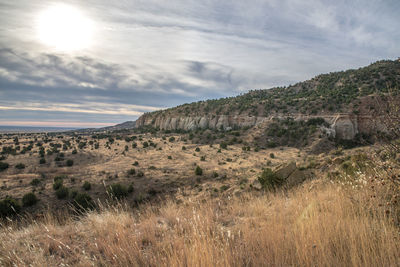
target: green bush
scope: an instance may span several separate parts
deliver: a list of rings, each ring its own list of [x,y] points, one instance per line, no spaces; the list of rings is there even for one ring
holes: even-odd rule
[[[268,190],[277,188],[283,184],[284,180],[280,177],[274,172],[269,168],[265,168],[267,169],[264,169],[260,176],[259,175],[258,179],[263,188]]]
[[[196,165],[195,174],[200,176],[201,174],[202,176],[203,172],[202,167],[201,169],[198,165],[197,167]]]
[[[137,162],[136,160],[133,164],[134,166],[138,166],[139,164],[138,160]]]
[[[58,176],[54,178],[53,188],[54,190],[58,190],[59,188],[63,186],[63,178],[62,176]]]
[[[68,159],[66,162],[66,165],[69,167],[73,166],[74,162],[72,159]]]
[[[39,160],[39,164],[45,164],[46,162],[45,158],[42,158]]]
[[[274,153],[270,153],[270,158],[275,158],[275,157]]]
[[[128,193],[132,193],[134,190],[133,184],[130,184],[128,187]]]
[[[25,167],[25,165],[21,163],[18,164],[14,167],[17,169],[24,169]]]
[[[87,181],[85,181],[82,186],[83,189],[87,191],[89,191],[91,188],[91,183]]]
[[[120,199],[127,196],[129,192],[127,187],[118,183],[114,184],[113,184],[109,186],[108,185],[107,192],[111,197],[118,199]]]
[[[171,159],[172,159],[172,155],[171,157],[170,155],[166,158]]]
[[[9,164],[5,162],[0,162],[0,172],[6,170],[8,167],[9,169]]]
[[[1,200],[0,203],[0,217],[5,217],[17,214],[21,209],[21,206],[16,199],[12,198],[13,197],[6,196],[5,199]]]
[[[221,143],[220,144],[220,148],[223,149],[227,149],[227,145],[228,147],[227,143],[223,142]]]
[[[78,191],[74,189],[75,190],[71,190],[69,194],[70,198],[74,199],[77,195],[79,192]]]
[[[196,147],[195,151],[198,152],[200,152],[200,148],[198,147]]]
[[[174,138],[173,136],[169,138],[169,142],[174,142],[175,140],[175,136]]]
[[[24,207],[32,206],[36,204],[38,201],[38,197],[37,199],[36,195],[32,192],[25,194],[22,199],[22,203]]]
[[[62,185],[62,186],[57,189],[55,193],[58,199],[63,199],[67,197],[69,193],[69,189],[66,187]]]
[[[91,197],[86,193],[78,193],[74,196],[73,200],[73,204],[75,207],[76,208],[80,210],[87,210],[92,209],[96,206],[95,205]]]
[[[40,184],[40,180],[36,178],[32,180],[30,184],[34,186],[36,186]]]

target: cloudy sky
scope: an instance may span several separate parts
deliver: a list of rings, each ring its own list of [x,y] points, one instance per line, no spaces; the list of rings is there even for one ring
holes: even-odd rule
[[[46,125],[51,126],[96,127],[134,120],[143,113],[193,101],[237,95],[251,89],[267,88],[290,84],[311,78],[317,74],[364,66],[381,59],[397,59],[400,55],[400,0],[250,0],[246,1],[232,0],[121,0],[117,1],[101,0],[70,1],[0,0],[0,125]]]

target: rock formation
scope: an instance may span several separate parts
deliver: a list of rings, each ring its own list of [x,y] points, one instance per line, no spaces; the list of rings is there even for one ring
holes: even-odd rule
[[[246,116],[235,115],[233,116],[221,115],[199,116],[185,116],[169,117],[161,115],[153,116],[145,114],[136,121],[136,127],[149,126],[163,130],[185,130],[187,131],[199,129],[221,129],[228,130],[236,128],[251,127],[261,124],[267,124],[272,121],[274,117],[283,118],[290,117],[286,115],[266,117]],[[370,133],[375,130],[376,130],[377,126],[372,124],[376,124],[372,117],[359,115],[347,114],[319,115],[311,116],[312,115],[295,114],[290,116],[297,120],[306,120],[318,117],[322,118],[331,125],[324,130],[327,134],[340,139],[349,140],[353,139],[358,133]]]

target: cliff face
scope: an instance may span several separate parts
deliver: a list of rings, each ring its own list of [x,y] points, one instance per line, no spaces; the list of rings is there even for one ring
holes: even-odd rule
[[[150,126],[162,129],[163,130],[174,130],[178,129],[187,130],[204,129],[208,128],[213,129],[223,129],[227,130],[231,129],[235,127],[251,127],[266,121],[269,119],[266,117],[238,116],[217,115],[211,116],[196,116],[168,117],[158,116],[154,118],[150,116],[142,115],[136,122],[136,127],[146,126]]]
[[[220,129],[229,130],[235,128],[251,127],[262,124],[266,126],[275,118],[284,118],[289,117],[286,115],[265,117],[247,116],[233,115],[235,116],[221,115],[199,116],[186,116],[168,117],[160,115],[155,117],[145,114],[136,121],[136,127],[149,126],[163,130],[175,130],[179,129],[183,130],[208,129]],[[290,116],[297,120],[306,120],[318,117],[323,118],[330,124],[330,128],[326,129],[329,134],[340,139],[350,140],[354,138],[357,133],[364,133],[368,134],[378,129],[382,130],[383,126],[378,124],[375,119],[370,116],[364,115],[343,114],[323,115],[314,116],[308,115],[299,114]]]
[[[284,118],[291,117],[296,120],[306,120],[317,117],[323,118],[330,126],[325,129],[327,133],[338,138],[348,140],[352,139],[359,133],[371,134],[385,129],[377,116],[366,115],[375,113],[370,110],[386,113],[387,105],[386,95],[391,91],[399,93],[400,75],[400,61],[389,61],[376,62],[366,67],[358,69],[319,75],[310,80],[287,87],[279,87],[268,89],[250,91],[245,94],[237,96],[197,102],[142,115],[136,122],[136,127],[150,126],[164,130],[173,130],[180,129],[184,130],[207,129],[223,129],[227,130],[237,127],[252,127],[258,125],[265,127],[275,118]]]

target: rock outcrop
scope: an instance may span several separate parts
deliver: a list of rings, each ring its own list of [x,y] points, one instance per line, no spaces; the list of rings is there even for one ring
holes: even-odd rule
[[[230,116],[226,115],[192,116],[184,116],[170,117],[164,116],[162,113],[155,116],[148,114],[141,116],[136,122],[136,127],[150,126],[164,130],[185,130],[187,131],[199,129],[221,129],[228,130],[236,128],[253,127],[257,125],[265,124],[267,128],[268,122],[272,121],[274,117],[283,118],[289,117],[288,115],[264,117],[234,115]],[[297,120],[307,120],[311,118],[321,117],[330,124],[330,128],[325,128],[325,132],[329,135],[340,139],[349,140],[353,139],[358,133],[369,133],[377,129],[371,125],[376,123],[371,116],[367,116],[348,114],[316,115],[314,116],[299,114],[293,114],[289,116]]]
[[[241,128],[244,127],[252,127],[256,125],[269,120],[270,118],[266,117],[238,116],[240,115],[235,116],[219,115],[204,116],[172,117],[165,117],[161,115],[156,117],[148,116],[145,114],[139,118],[136,122],[136,127],[146,126],[150,126],[164,130],[174,130],[179,129],[184,130],[207,129],[207,128],[214,129],[221,129],[228,130],[237,127]]]
[[[291,162],[278,168],[275,172],[281,179],[285,181],[284,183],[284,187],[289,188],[295,186],[296,186],[302,183],[307,179],[312,177],[312,172],[309,170],[302,170],[298,168],[295,162]]]
[[[285,188],[290,188],[299,185],[305,181],[307,179],[312,178],[313,174],[311,170],[305,169],[307,170],[304,170],[297,168],[296,162],[292,162],[279,166],[275,169],[274,174],[278,176],[280,180],[282,180],[283,181],[282,186]],[[257,178],[252,184],[252,188],[256,189],[257,190],[262,190],[263,186]]]

